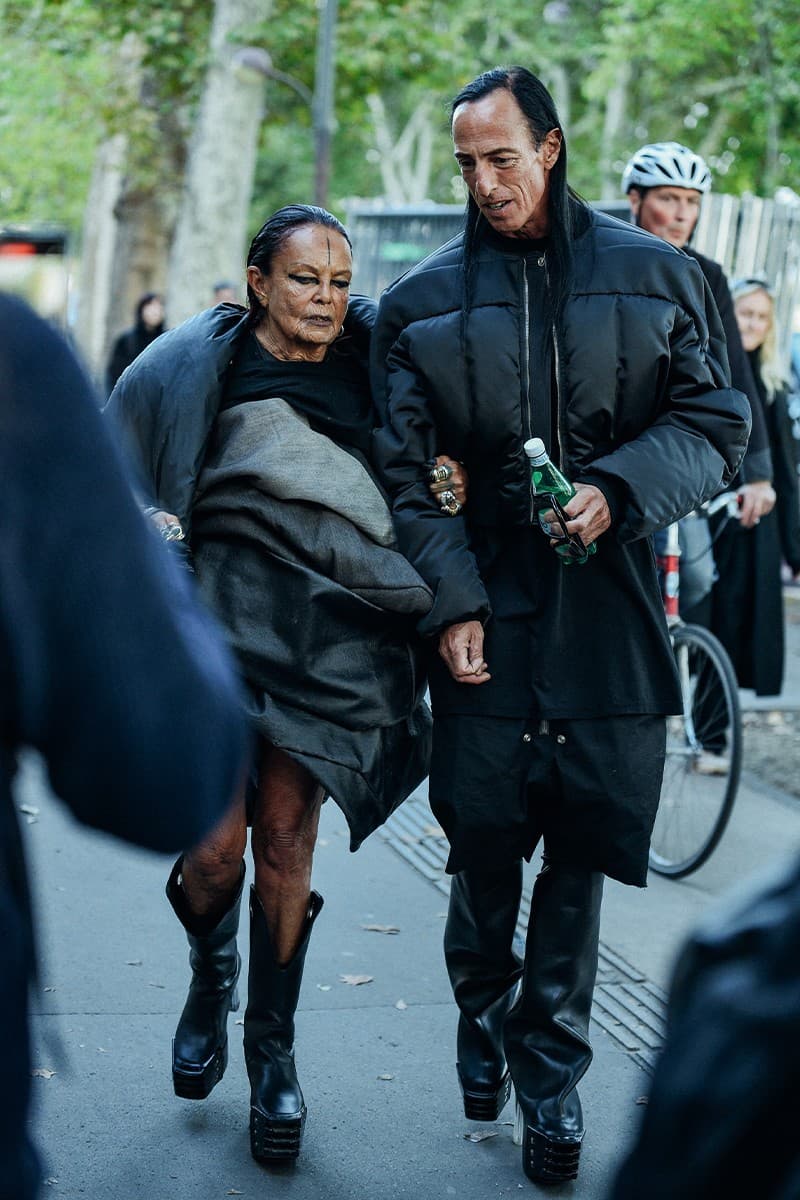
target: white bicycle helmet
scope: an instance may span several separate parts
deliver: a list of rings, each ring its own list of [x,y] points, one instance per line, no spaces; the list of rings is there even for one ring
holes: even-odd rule
[[[626,194],[635,186],[646,188],[665,186],[696,190],[704,194],[711,189],[712,182],[710,170],[702,157],[677,142],[666,142],[645,145],[638,150],[627,163],[622,176],[622,190]]]

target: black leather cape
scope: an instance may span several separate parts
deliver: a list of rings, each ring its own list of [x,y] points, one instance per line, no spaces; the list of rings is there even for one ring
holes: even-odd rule
[[[267,465],[249,460],[239,471],[231,463],[205,487],[198,506],[198,479],[212,452],[212,464],[220,464],[218,413],[227,372],[249,323],[239,306],[222,305],[195,316],[154,343],[122,376],[105,409],[140,464],[147,496],[179,517],[191,536],[198,575],[236,650],[249,691],[248,712],[257,731],[307,766],[346,814],[354,850],[427,775],[430,750],[431,716],[424,702],[424,672],[418,668],[414,625],[431,604],[430,592],[396,549],[380,545],[326,509],[324,490],[317,505],[271,492]],[[345,331],[362,343],[365,355],[374,304],[354,297]],[[356,558],[368,574],[346,570]]]

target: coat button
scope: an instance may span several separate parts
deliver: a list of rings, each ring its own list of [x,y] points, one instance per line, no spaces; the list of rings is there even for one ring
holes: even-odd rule
[[[564,745],[566,742],[566,737],[562,734],[557,734],[556,740],[559,745]]]
[[[523,734],[523,738],[522,740],[527,743],[530,743],[532,739],[532,735],[527,732]]]

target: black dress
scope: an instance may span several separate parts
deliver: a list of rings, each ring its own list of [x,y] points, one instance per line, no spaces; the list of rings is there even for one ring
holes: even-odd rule
[[[757,695],[778,695],[782,688],[784,664],[784,618],[780,561],[784,557],[794,571],[800,569],[800,512],[798,508],[798,479],[791,452],[791,434],[785,393],[779,391],[771,397],[767,395],[760,372],[759,352],[749,354],[755,382],[764,408],[772,459],[777,500],[774,509],[753,528],[745,529],[735,520],[722,525],[723,517],[716,521],[715,558],[720,576],[713,590],[712,627],[731,657],[740,687],[754,688]]]

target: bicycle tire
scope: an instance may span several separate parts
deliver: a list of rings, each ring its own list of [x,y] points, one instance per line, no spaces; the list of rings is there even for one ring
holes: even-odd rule
[[[657,873],[675,878],[686,876],[704,864],[717,846],[729,821],[739,784],[742,755],[742,727],[737,682],[729,656],[717,638],[701,625],[676,625],[671,633],[683,698],[683,715],[668,718],[667,752],[659,806],[650,846],[649,865]],[[726,773],[701,773],[700,768],[710,757],[718,759],[720,769],[727,764]]]

